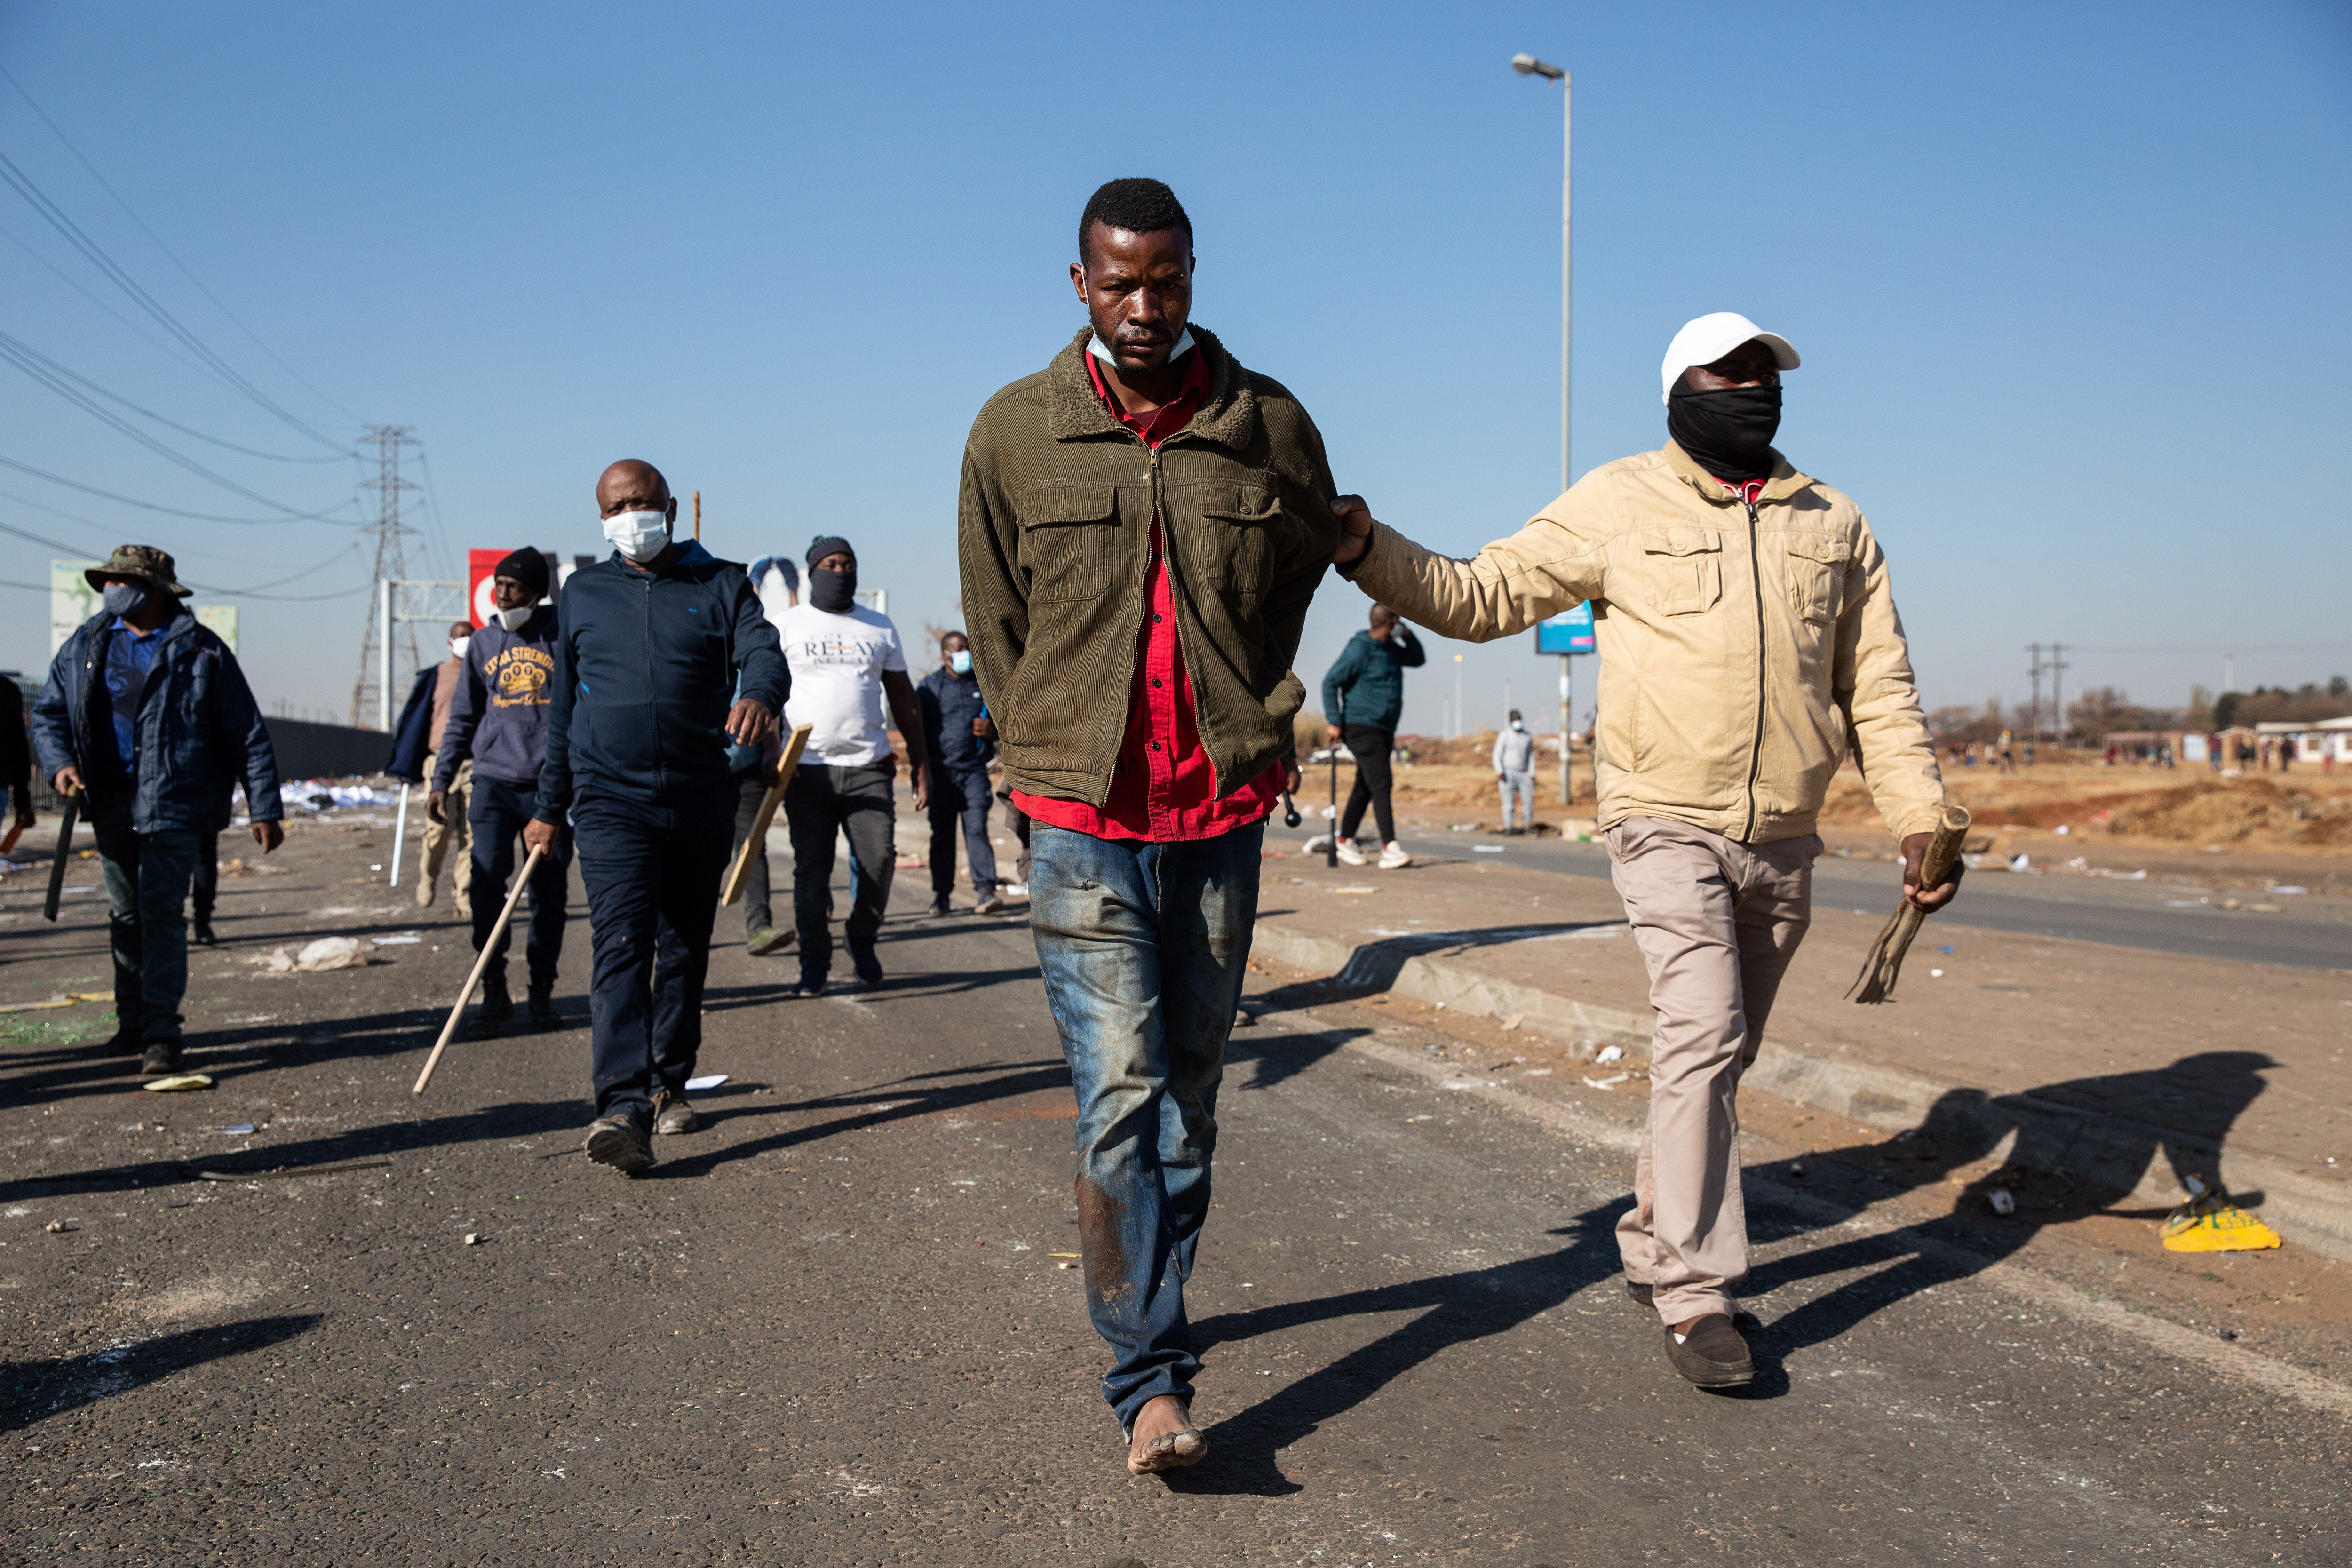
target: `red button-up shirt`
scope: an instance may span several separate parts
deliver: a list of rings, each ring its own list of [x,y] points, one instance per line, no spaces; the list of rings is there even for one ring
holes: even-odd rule
[[[1194,695],[1181,649],[1171,584],[1165,568],[1162,522],[1156,511],[1151,521],[1146,584],[1147,618],[1140,629],[1125,734],[1104,806],[1014,791],[1012,801],[1034,820],[1104,838],[1167,842],[1210,838],[1267,818],[1281,797],[1282,768],[1276,764],[1225,795],[1217,795],[1214,772],[1199,733]],[[1204,402],[1212,382],[1205,353],[1193,350],[1178,396],[1150,416],[1129,416],[1104,381],[1092,353],[1086,360],[1095,392],[1112,414],[1153,448],[1186,426]]]

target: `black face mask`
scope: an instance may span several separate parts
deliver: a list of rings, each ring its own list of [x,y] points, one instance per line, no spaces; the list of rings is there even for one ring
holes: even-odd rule
[[[1781,417],[1781,388],[1776,384],[1695,392],[1678,384],[1669,396],[1667,416],[1668,434],[1696,463],[1718,479],[1740,482],[1769,478],[1774,467],[1771,447]]]
[[[817,609],[833,614],[847,613],[854,605],[857,574],[854,566],[849,571],[842,572],[814,568],[809,574],[811,604]]]

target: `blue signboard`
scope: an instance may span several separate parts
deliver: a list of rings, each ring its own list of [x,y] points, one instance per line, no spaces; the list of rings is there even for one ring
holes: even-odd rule
[[[1595,651],[1593,616],[1591,603],[1586,603],[1539,623],[1536,629],[1536,650],[1538,655],[1591,654]]]

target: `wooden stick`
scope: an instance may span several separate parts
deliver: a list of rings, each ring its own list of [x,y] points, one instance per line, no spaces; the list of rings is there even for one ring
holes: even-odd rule
[[[1905,955],[1927,913],[1906,899],[1890,918],[1869,951],[1863,969],[1848,994],[1857,1004],[1878,1004],[1891,999]],[[1943,885],[1959,854],[1971,819],[1965,807],[1947,806],[1923,860],[1919,886],[1924,892]]]
[[[505,933],[533,871],[546,851],[536,846],[530,851],[488,937],[484,943],[464,987],[413,1089],[413,1095],[422,1095],[457,1027],[464,1009],[472,997],[491,956]]]
[[[805,724],[794,728],[780,758],[775,777],[765,793],[755,821],[731,867],[722,890],[722,904],[731,906],[740,901],[753,857],[765,855],[765,838],[789,784],[796,772],[798,761],[813,729]]]

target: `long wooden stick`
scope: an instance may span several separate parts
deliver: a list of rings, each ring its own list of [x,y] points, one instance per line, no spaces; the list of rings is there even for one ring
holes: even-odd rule
[[[1878,1004],[1891,999],[1905,955],[1927,913],[1906,899],[1886,923],[1866,956],[1864,966],[1848,994],[1857,1004]],[[1919,886],[1923,892],[1943,885],[1960,852],[1970,821],[1970,814],[1963,807],[1947,806],[1923,860]]]
[[[804,724],[794,728],[784,748],[774,778],[763,796],[757,817],[731,867],[722,890],[722,905],[732,906],[740,900],[753,857],[765,855],[765,838],[789,784],[796,772],[798,760],[812,732],[812,726]]]
[[[422,1095],[457,1026],[464,1009],[472,997],[491,956],[508,929],[522,894],[545,850],[536,846],[530,851],[488,937],[484,943],[464,987],[412,1089],[414,1095]]]

